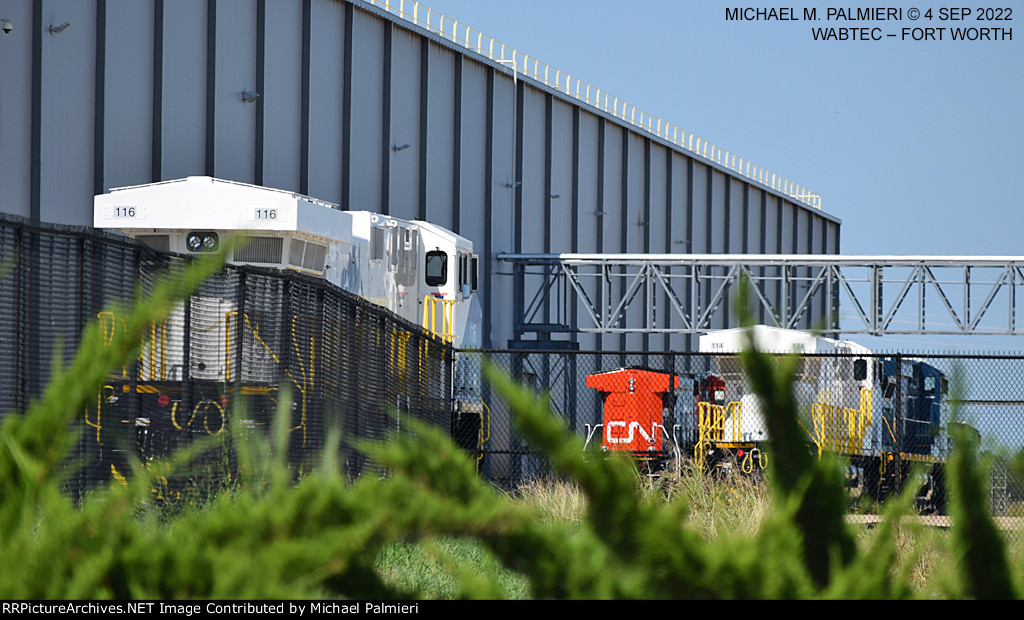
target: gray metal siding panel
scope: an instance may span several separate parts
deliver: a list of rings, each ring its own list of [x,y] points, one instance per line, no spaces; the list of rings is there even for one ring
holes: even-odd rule
[[[556,100],[552,102],[551,114],[552,118],[550,130],[551,136],[551,151],[550,174],[551,178],[550,195],[551,212],[550,216],[549,247],[551,252],[573,252],[571,232],[577,224],[573,219],[572,209],[573,201],[573,181],[572,177],[573,165],[573,109],[568,105]],[[588,219],[592,222],[592,216]]]
[[[153,44],[154,5],[130,0],[107,0],[105,39],[106,75],[114,79],[106,79],[104,86],[104,143],[103,188],[142,184],[154,180],[151,157],[153,138]]]
[[[625,130],[613,125],[608,125],[605,132],[603,188],[603,210],[605,214],[602,219],[603,226],[602,245],[602,252],[613,253],[625,252],[622,241],[622,230],[621,223],[623,219],[622,191],[623,183],[623,150],[622,146]]]
[[[710,234],[712,252],[720,253],[728,251],[727,245],[728,233],[726,229],[727,210],[726,203],[726,190],[727,178],[725,174],[714,168],[711,175],[711,196],[706,206],[711,223]]]
[[[331,2],[313,2],[311,7],[310,60],[310,92],[308,97],[309,113],[308,191],[309,195],[342,205],[342,169],[345,164],[343,149],[343,92],[347,77],[344,73],[345,27],[345,8],[343,4]]]
[[[243,102],[242,92],[256,90],[256,4],[249,2],[221,2],[217,3],[216,22],[216,84],[214,96],[214,175],[251,184],[255,179],[255,128],[257,104]]]
[[[645,149],[646,139],[633,132],[625,133],[627,156],[624,169],[625,174],[623,195],[625,202],[625,217],[621,224],[624,228],[623,233],[626,251],[633,253],[645,253],[649,228],[645,211],[647,172],[647,166]],[[628,324],[642,324],[646,310],[646,296],[644,291],[640,291],[626,311]],[[645,348],[644,338],[634,334],[623,339],[623,347],[628,350],[640,350]],[[624,281],[623,286],[628,286]]]
[[[95,180],[108,187],[206,173],[246,181],[299,191],[352,208],[382,210],[407,218],[423,215],[474,240],[483,261],[481,289],[489,299],[489,344],[503,346],[511,336],[512,279],[495,255],[515,250],[517,229],[526,251],[631,252],[838,252],[839,222],[721,170],[533,82],[520,80],[516,93],[509,68],[461,52],[458,46],[389,18],[358,1],[167,0],[163,2],[41,0],[36,14],[28,3],[0,0],[0,10],[15,19],[15,33],[0,36],[0,52],[8,60],[0,90],[0,179],[8,189],[4,211],[65,223],[88,223]],[[582,347],[636,345],[631,339],[580,336]],[[243,104],[241,91],[260,89],[259,103]],[[659,321],[669,322],[666,299],[658,294]],[[69,30],[54,36],[42,28],[67,21]],[[33,44],[32,19],[38,19],[40,35]],[[663,341],[677,347],[681,341],[673,337]],[[639,302],[629,312],[642,312]]]
[[[487,118],[486,77],[487,71],[483,66],[476,63],[464,62],[463,69],[461,150],[462,155],[461,170],[461,191],[460,233],[477,242],[475,249],[479,255],[483,251],[480,245],[484,237],[484,230],[488,222],[485,221],[485,205],[487,201],[485,180],[486,172],[486,122]]]
[[[691,253],[709,253],[713,251],[707,230],[710,226],[707,215],[707,202],[710,189],[708,185],[708,166],[693,160],[691,181],[692,193],[692,208]]]
[[[382,149],[380,127],[382,122],[383,68],[381,61],[383,57],[384,30],[383,21],[362,11],[355,11],[353,15],[352,68],[351,80],[352,104],[348,111],[351,117],[351,159],[348,163],[351,182],[348,209],[380,211],[381,199],[380,181]],[[393,114],[393,138],[412,144],[412,148],[399,153],[392,160],[392,178],[402,178],[402,194],[392,183],[392,214],[401,217],[415,216],[418,199],[408,188],[418,187],[418,173],[406,170],[404,161],[416,159],[418,133],[410,133],[409,138],[401,137],[401,126],[395,122]],[[415,57],[406,54],[402,45],[402,32],[397,28],[393,34],[395,67],[408,63],[418,68],[418,37],[405,37],[416,48]],[[418,79],[405,86],[395,75],[392,87],[393,103],[403,96],[408,97],[418,104]],[[412,200],[413,211],[409,214],[407,200]],[[408,90],[399,87],[407,86]]]
[[[263,185],[300,192],[300,167],[302,139],[302,80],[303,2],[276,2],[272,0],[266,4],[265,26],[267,30],[265,40],[263,87],[260,103],[264,108],[263,123]]]
[[[428,220],[451,229],[455,229],[453,210],[455,199],[455,189],[453,183],[455,161],[454,160],[453,136],[455,132],[455,64],[454,53],[432,44],[428,51],[429,71],[429,85],[427,107],[427,157],[421,168],[426,169],[426,203]]]
[[[52,0],[44,4],[43,16],[42,63],[40,158],[40,220],[80,225],[90,225],[93,186],[96,29],[95,4],[68,0]],[[59,25],[65,22],[73,24],[60,34],[49,34],[48,29],[51,24]]]
[[[597,128],[600,121],[593,115],[581,111],[579,120],[578,189],[578,218],[576,224],[578,231],[578,253],[594,253],[598,251],[597,246],[598,223],[602,217],[596,213],[598,209],[597,190],[598,163],[597,148]]]
[[[496,72],[494,77],[492,113],[492,194],[491,240],[490,255],[486,258],[490,263],[490,271],[493,275],[499,272],[508,273],[507,266],[497,262],[496,254],[512,251],[514,191],[511,187],[514,175],[514,137],[515,92],[512,79],[504,72]],[[508,276],[495,275],[491,283],[492,289],[491,306],[485,310],[492,322],[492,345],[504,347],[513,336],[512,325],[512,279]]]
[[[739,253],[744,251],[743,245],[746,225],[744,214],[744,184],[737,179],[728,179],[728,204],[724,206],[727,210],[729,224],[727,236],[727,243],[728,251],[732,253]]]
[[[581,110],[579,114],[578,157],[578,171],[577,175],[578,195],[577,239],[578,243],[576,250],[581,253],[594,253],[598,251],[598,237],[602,216],[596,213],[599,207],[598,196],[598,129],[602,121],[592,114]],[[594,349],[598,347],[601,338],[590,334],[580,334],[577,339],[581,350]],[[577,325],[586,324],[590,321],[584,308],[577,308]],[[584,283],[590,285],[587,291],[593,301],[597,299],[596,287],[591,283]]]
[[[206,110],[206,2],[202,0],[164,2],[163,39],[163,100],[161,110],[161,159],[163,169],[155,172],[160,179],[174,179],[203,174],[205,170]],[[107,75],[107,82],[118,78],[113,75]]]
[[[33,34],[32,21],[33,9],[32,4],[21,0],[0,0],[0,16],[11,19],[14,30],[9,34],[0,34],[0,56],[4,57],[0,84],[0,187],[4,187],[3,196],[0,200],[0,211],[29,218],[32,192],[31,179],[32,124],[32,52]]]
[[[649,252],[654,253],[668,253],[673,252],[669,241],[670,231],[669,222],[673,216],[671,212],[671,206],[668,195],[668,167],[667,150],[660,146],[652,144],[650,150],[649,212]]]
[[[747,226],[745,242],[746,252],[751,253],[759,253],[763,252],[762,243],[765,234],[761,208],[763,192],[753,187],[749,187],[747,201]]]
[[[691,251],[691,247],[694,242],[690,237],[690,228],[691,214],[688,204],[688,195],[691,190],[691,181],[689,177],[689,171],[688,158],[678,153],[673,153],[671,170],[672,178],[672,191],[670,208],[672,209],[672,229],[671,233],[672,241],[671,253],[686,253]]]
[[[645,139],[630,131],[627,135],[628,159],[625,170],[626,175],[624,196],[626,203],[626,217],[623,223],[625,230],[625,251],[635,253],[641,253],[645,251],[647,233],[649,228],[644,209],[646,196],[645,151]]]
[[[668,241],[670,213],[667,197],[668,185],[667,160],[667,150],[648,141],[647,146],[647,204],[646,208],[649,225],[648,230],[647,251],[651,253],[670,253]],[[663,290],[654,289],[650,302],[654,307],[654,318],[658,327],[667,327],[669,318],[667,301]],[[658,336],[650,339],[655,348],[661,349],[668,346],[669,341],[667,336]]]
[[[545,149],[547,129],[546,124],[546,96],[542,93],[527,88],[524,99],[521,117],[524,123],[521,159],[523,174],[521,179],[522,185],[518,188],[522,196],[522,206],[521,225],[524,229],[521,251],[529,253],[543,253],[548,232],[545,225],[545,206],[547,202],[545,191],[546,170],[548,166]]]
[[[389,213],[396,217],[414,220],[418,215],[421,162],[419,157],[420,149],[420,106],[421,38],[401,28],[395,28],[392,37],[392,64],[390,109],[391,137],[390,144],[384,145],[390,152]]]

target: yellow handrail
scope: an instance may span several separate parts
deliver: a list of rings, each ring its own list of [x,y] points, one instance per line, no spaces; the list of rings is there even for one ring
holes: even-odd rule
[[[439,337],[445,342],[453,342],[455,335],[455,311],[456,301],[428,295],[423,298],[423,314],[422,327],[431,333]],[[441,329],[437,327],[437,305],[441,305]]]
[[[847,453],[854,453],[860,450],[872,420],[872,389],[861,388],[859,408],[855,409],[825,404],[820,402],[812,404],[811,415],[814,432],[811,437],[818,449],[819,459],[824,451]]]
[[[732,401],[727,404],[725,410],[725,415],[731,419],[732,425],[732,438],[735,442],[741,440],[742,430],[742,403],[739,401]]]

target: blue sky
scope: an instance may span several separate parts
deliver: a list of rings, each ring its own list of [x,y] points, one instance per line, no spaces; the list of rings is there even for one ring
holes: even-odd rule
[[[649,0],[635,3],[607,0],[428,0],[425,5],[724,148],[821,195],[823,210],[842,219],[842,254],[893,254],[1024,255],[1021,178],[1024,170],[1024,5],[983,0],[969,3],[973,13],[967,21],[939,21],[939,5],[920,0],[894,5],[904,9],[903,21],[841,22],[824,20],[826,9],[878,5],[782,2],[800,17],[803,7],[815,7],[822,21],[725,21],[726,6],[772,7],[768,4]],[[1021,349],[1023,339],[934,337],[886,339],[889,346]],[[879,28],[899,36],[877,41],[814,41],[811,30],[818,26]],[[1009,27],[1020,25],[1013,41],[952,41],[951,27]],[[903,27],[946,27],[942,41],[901,40]],[[978,6],[1015,8],[1011,22],[976,22]],[[911,7],[933,11],[934,20],[911,21],[906,14]]]

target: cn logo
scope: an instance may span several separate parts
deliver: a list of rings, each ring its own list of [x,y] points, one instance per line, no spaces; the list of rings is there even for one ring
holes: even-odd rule
[[[641,425],[635,421],[629,423],[628,427],[625,421],[613,421],[606,424],[606,441],[610,444],[628,444],[634,442],[635,430],[649,443],[654,443],[653,428],[651,435],[647,434]],[[618,437],[613,437],[613,428],[623,428],[626,427],[628,432],[624,438],[621,432],[617,432]]]

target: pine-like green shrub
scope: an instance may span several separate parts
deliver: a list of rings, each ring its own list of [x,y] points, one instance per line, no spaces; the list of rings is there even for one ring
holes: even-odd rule
[[[864,541],[844,523],[846,501],[837,464],[812,457],[801,438],[790,388],[791,364],[779,369],[753,350],[742,358],[767,409],[773,442],[770,509],[754,528],[707,532],[689,522],[694,497],[681,492],[653,499],[639,482],[632,464],[620,458],[585,459],[581,441],[547,411],[547,404],[491,369],[487,377],[514,412],[518,432],[549,459],[558,474],[583,496],[573,502],[579,518],[550,518],[551,511],[497,491],[477,477],[473,462],[437,429],[419,425],[390,443],[361,446],[389,473],[348,482],[338,473],[337,455],[328,449],[318,470],[296,481],[286,462],[287,422],[285,399],[271,440],[232,429],[242,479],[194,509],[162,514],[154,504],[153,485],[189,456],[135,470],[126,485],[115,484],[88,495],[78,507],[61,491],[61,471],[70,441],[71,422],[111,369],[131,357],[143,331],[217,265],[197,262],[177,283],[161,286],[149,302],[136,305],[124,333],[106,344],[95,325],[88,330],[72,367],[58,373],[46,394],[25,416],[7,415],[0,430],[0,598],[171,599],[200,598],[407,598],[427,595],[475,598],[526,596],[541,598],[901,598],[915,596],[1013,598],[1021,589],[1020,570],[1014,575],[1002,541],[985,512],[978,472],[966,437],[950,471],[955,525],[951,538],[927,535],[899,520],[910,500],[889,506],[889,519]],[[919,570],[931,557],[918,545],[944,545],[954,567],[921,591]],[[443,585],[430,585],[430,579],[396,579],[389,571],[400,562],[421,566],[424,561],[448,576]]]

